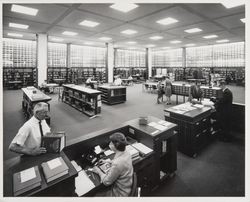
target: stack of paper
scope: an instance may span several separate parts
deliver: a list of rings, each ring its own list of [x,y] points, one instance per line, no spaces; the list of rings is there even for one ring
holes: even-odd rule
[[[82,170],[81,166],[79,166],[73,159],[71,162],[74,167],[77,171],[78,172]]]
[[[167,122],[167,121],[162,120],[158,122],[160,124],[166,127],[168,127],[173,124],[171,122]]]
[[[153,151],[152,149],[141,143],[135,143],[131,145],[141,153],[143,154],[147,154]]]
[[[78,175],[75,179],[75,187],[76,187],[75,191],[79,197],[80,196],[81,196],[88,192],[95,187],[94,183],[90,180],[88,176],[84,170],[81,170],[78,174]]]
[[[158,123],[154,122],[151,122],[147,125],[150,126],[156,129],[157,130],[158,130],[162,131],[167,129],[167,127]]]
[[[139,158],[140,156],[139,155],[139,151],[135,149],[135,148],[130,145],[128,145],[127,144],[126,149],[130,154],[132,158],[133,161]]]

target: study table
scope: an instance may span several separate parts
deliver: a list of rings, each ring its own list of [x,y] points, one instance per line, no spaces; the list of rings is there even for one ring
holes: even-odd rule
[[[175,123],[179,126],[177,127],[178,135],[178,150],[192,157],[196,157],[199,152],[210,142],[214,139],[215,132],[211,126],[210,118],[212,110],[210,106],[194,105],[189,102],[187,102],[182,104],[174,106],[175,107],[166,108],[164,111],[165,120]]]
[[[139,118],[134,119],[111,128],[107,128],[102,130],[83,135],[77,138],[68,141],[62,152],[58,154],[44,154],[39,156],[33,157],[22,156],[13,158],[4,162],[4,196],[13,196],[13,188],[12,177],[14,173],[38,165],[41,172],[42,184],[41,188],[37,189],[25,194],[27,196],[76,196],[75,192],[75,180],[78,175],[78,173],[71,162],[74,161],[84,169],[88,169],[89,166],[86,162],[86,155],[93,152],[94,147],[98,145],[102,148],[107,148],[110,141],[109,136],[115,132],[121,132],[126,136],[129,143],[132,143],[131,139],[143,144],[153,150],[145,155],[140,153],[140,157],[133,162],[134,171],[137,175],[138,185],[142,190],[142,196],[150,195],[151,192],[159,186],[161,182],[166,180],[170,177],[173,177],[177,168],[177,162],[176,139],[177,138],[176,129],[177,125],[173,123],[165,121],[155,117],[149,116],[147,125],[139,125]],[[61,156],[69,167],[69,173],[49,183],[46,183],[41,168],[40,164],[45,161],[55,158]],[[98,190],[103,188],[104,185],[100,183],[100,180],[96,174],[90,173],[87,171],[90,181],[91,179],[96,186],[82,196],[93,196]],[[152,125],[154,122],[154,128]]]
[[[27,88],[22,88],[23,93],[22,108],[25,115],[28,120],[33,114],[33,108],[35,105],[36,104],[40,102],[46,102],[48,105],[50,111],[50,104],[48,103],[52,98],[42,92],[36,88],[34,87],[25,87]],[[50,123],[50,117],[47,117],[46,120],[49,125]]]

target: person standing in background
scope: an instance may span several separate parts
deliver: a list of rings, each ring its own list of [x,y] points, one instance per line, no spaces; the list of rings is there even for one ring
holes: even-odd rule
[[[169,104],[171,104],[171,100],[172,90],[172,83],[170,79],[169,80],[169,76],[167,76],[165,80],[165,83],[164,87],[166,98],[167,98],[166,102],[167,106]]]
[[[162,81],[159,81],[157,85],[157,93],[158,95],[157,100],[157,104],[159,104],[160,103],[159,99],[161,99],[162,101],[161,102],[163,102],[163,98],[164,91],[163,87],[164,88],[162,85]]]

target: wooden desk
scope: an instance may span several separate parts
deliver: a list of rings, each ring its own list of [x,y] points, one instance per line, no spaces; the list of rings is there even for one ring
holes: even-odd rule
[[[139,125],[139,119],[134,119],[114,128],[109,128],[94,132],[75,139],[68,142],[68,146],[64,148],[64,152],[70,160],[74,160],[80,165],[84,167],[82,156],[82,154],[88,154],[96,145],[100,145],[102,148],[106,148],[110,141],[109,136],[115,132],[122,132],[125,136],[133,138],[152,149],[154,152],[142,157],[134,162],[133,163],[135,172],[137,173],[138,182],[138,186],[142,187],[142,195],[150,195],[150,192],[158,186],[159,186],[160,182],[164,180],[168,177],[172,177],[177,168],[176,136],[175,130],[177,125],[173,123],[169,123],[169,127],[164,130],[159,132],[151,134],[156,130],[150,126],[146,125]],[[148,123],[153,122],[158,122],[162,120],[150,116]],[[164,141],[166,144],[166,152],[162,152],[162,145]],[[164,177],[160,177],[160,172],[165,173]],[[89,192],[87,195],[91,195]]]
[[[132,86],[133,82],[133,79],[121,79],[122,81],[122,85],[123,85],[127,86],[131,84]]]
[[[46,102],[48,105],[50,110],[50,106],[48,102],[52,99],[52,98],[48,96],[36,88],[34,87],[28,87],[26,88],[22,88],[23,94],[22,108],[27,119],[29,119],[33,114],[33,109],[34,105],[38,103],[39,102]],[[47,117],[46,120],[49,125],[50,123],[50,117]],[[36,93],[33,92],[35,91]]]
[[[59,84],[53,83],[46,83],[48,84],[44,84],[45,89],[46,87],[53,90],[53,94],[54,93],[54,89],[59,87]]]
[[[65,154],[62,152],[59,154],[45,154],[38,156],[33,157],[31,156],[22,156],[13,158],[4,162],[4,197],[13,196],[13,174],[29,168],[34,166],[38,166],[41,175],[42,183],[41,187],[37,189],[32,190],[23,194],[26,196],[72,196],[75,189],[74,184],[74,180],[77,175],[77,172]],[[69,168],[69,173],[59,178],[48,183],[46,183],[41,164],[46,161],[47,161],[60,156],[62,157]]]
[[[53,81],[61,86],[65,81],[66,83],[66,79],[53,79]]]
[[[204,107],[200,109],[193,107],[190,102],[186,102],[186,103],[165,109],[165,120],[178,124],[178,149],[182,152],[190,156],[196,157],[197,153],[207,145],[213,139],[214,135],[210,132],[211,126],[210,119],[211,111],[211,107]]]
[[[98,90],[102,92],[101,98],[103,103],[105,103],[110,105],[122,103],[126,102],[126,87],[122,86],[117,86],[103,85],[98,87]]]
[[[101,91],[99,91],[84,87],[70,84],[71,85],[63,85],[64,88],[63,93],[63,101],[76,109],[89,116],[94,116],[100,113],[101,113]]]

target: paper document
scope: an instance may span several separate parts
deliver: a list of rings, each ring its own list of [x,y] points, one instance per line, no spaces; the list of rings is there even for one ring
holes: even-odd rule
[[[159,121],[158,123],[162,125],[166,127],[169,127],[172,123],[171,122],[163,121]],[[160,123],[160,122],[161,122],[162,123]]]
[[[63,164],[61,162],[58,157],[57,159],[56,157],[56,159],[51,160],[47,162],[49,167],[51,170]]]
[[[165,124],[163,123],[168,123],[166,121],[162,120],[157,123],[163,125]]]
[[[114,153],[114,151],[110,150],[106,150],[108,151],[104,151],[104,153],[107,157],[108,156]]]
[[[78,172],[82,170],[81,166],[79,166],[73,159],[71,162],[74,167],[77,171]]]
[[[147,154],[153,151],[152,149],[148,147],[141,143],[136,143],[132,144],[132,146],[142,153],[145,154]]]
[[[154,127],[154,126],[158,124],[154,122],[150,122],[149,124],[148,122],[148,126]]]
[[[20,172],[21,179],[21,183],[25,182],[32,179],[36,177],[36,175],[34,167],[27,169]]]
[[[96,154],[100,154],[102,151],[101,147],[99,145],[95,147],[95,152]]]
[[[162,131],[167,129],[168,128],[164,126],[159,124],[157,124],[153,127],[156,129]]]
[[[78,196],[82,196],[83,195],[95,187],[94,183],[90,180],[88,176],[84,170],[83,170],[79,172],[77,177],[75,179],[75,188],[76,186],[75,192],[76,192]]]

